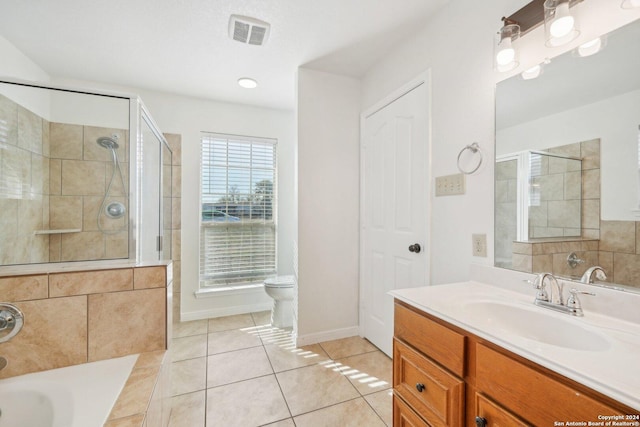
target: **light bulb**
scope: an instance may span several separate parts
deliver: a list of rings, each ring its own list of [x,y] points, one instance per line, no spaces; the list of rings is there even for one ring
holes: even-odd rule
[[[549,30],[550,34],[555,38],[561,38],[566,36],[574,29],[575,21],[574,17],[570,14],[569,9],[569,2],[568,1],[558,5],[555,12],[555,16]]]
[[[601,50],[602,46],[602,41],[599,37],[583,44],[578,47],[578,56],[584,57],[592,55],[597,53]]]
[[[499,46],[499,50],[496,56],[496,60],[497,64],[503,66],[507,65],[511,63],[515,60],[515,50],[512,46],[511,39],[510,37],[506,37],[500,42]]]
[[[539,64],[522,72],[521,75],[524,80],[528,80],[538,78],[541,73],[542,68],[540,64]]]
[[[243,77],[243,78],[238,79],[238,83],[241,87],[245,88],[250,89],[256,88],[258,84],[256,80],[247,77]]]

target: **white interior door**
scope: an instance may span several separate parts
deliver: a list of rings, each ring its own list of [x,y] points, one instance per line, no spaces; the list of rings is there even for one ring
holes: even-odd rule
[[[360,312],[362,335],[391,357],[392,350],[393,320],[393,298],[387,293],[393,289],[423,286],[427,284],[429,252],[427,203],[429,199],[428,100],[428,84],[423,80],[414,87],[376,111],[364,116],[362,121],[361,216],[361,303]],[[410,251],[410,246],[420,244],[420,251]]]

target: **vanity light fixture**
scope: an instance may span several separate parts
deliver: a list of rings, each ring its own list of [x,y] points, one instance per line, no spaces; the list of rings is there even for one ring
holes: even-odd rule
[[[621,8],[626,9],[640,8],[640,0],[624,0],[621,5]]]
[[[521,73],[521,76],[523,80],[530,80],[534,79],[538,77],[542,74],[543,69],[542,64],[538,64],[526,70]]]
[[[585,57],[593,55],[599,52],[604,49],[605,45],[605,39],[601,37],[598,37],[594,39],[582,44],[576,48],[574,52],[577,56],[581,57]]]
[[[497,34],[495,48],[495,66],[497,71],[504,72],[514,69],[519,65],[518,58],[518,53],[514,46],[514,42],[520,37],[520,28],[518,24],[506,18],[503,18],[504,24],[503,26]]]
[[[545,43],[548,47],[554,47],[563,45],[568,43],[575,39],[580,33],[575,11],[570,10],[571,0],[546,0],[544,3]]]
[[[245,88],[250,89],[256,88],[258,85],[257,81],[254,79],[246,77],[245,77],[238,79],[238,83],[241,87]]]

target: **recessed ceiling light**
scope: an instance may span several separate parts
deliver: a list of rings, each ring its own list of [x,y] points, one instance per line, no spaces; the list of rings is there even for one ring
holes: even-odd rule
[[[251,78],[245,77],[238,79],[238,83],[241,87],[251,89],[256,88],[258,85],[257,81]]]

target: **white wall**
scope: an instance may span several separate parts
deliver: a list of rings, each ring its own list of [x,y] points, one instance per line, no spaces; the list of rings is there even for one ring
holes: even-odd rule
[[[637,219],[632,211],[638,208],[638,145],[628,141],[638,141],[638,126],[640,122],[640,89],[601,101],[501,130],[496,135],[497,155],[532,149],[543,150],[548,148],[601,138],[601,218],[605,220],[615,220],[636,221]]]
[[[359,185],[359,139],[360,83],[357,79],[301,68],[298,71],[298,255],[298,345],[355,335],[358,331]]]

